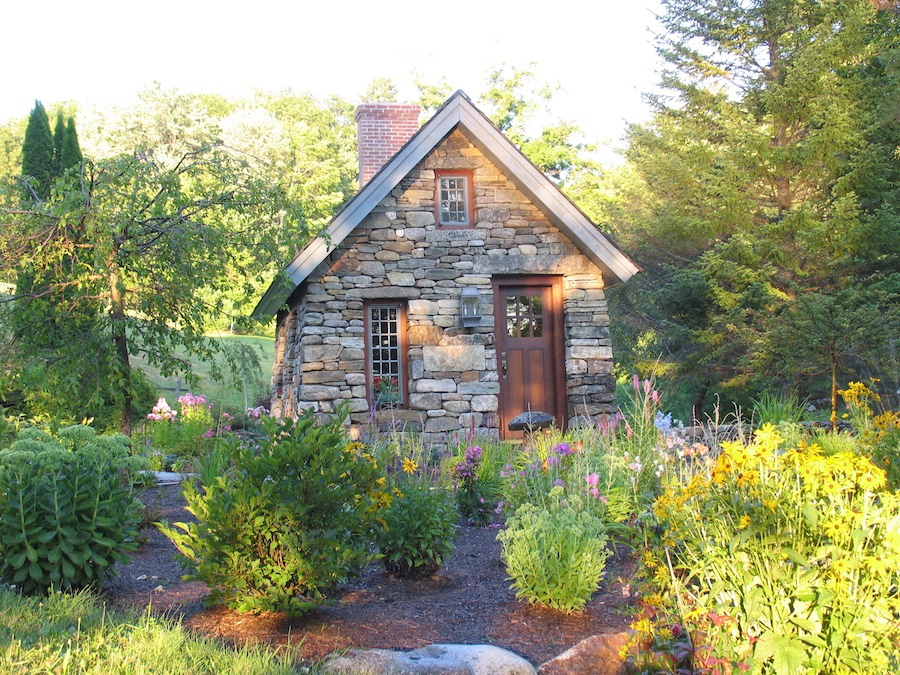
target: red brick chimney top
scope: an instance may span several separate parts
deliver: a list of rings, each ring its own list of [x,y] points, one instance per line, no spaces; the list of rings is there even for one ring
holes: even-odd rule
[[[419,128],[418,120],[421,109],[418,105],[391,103],[364,103],[357,107],[355,115],[358,127],[359,173],[361,187],[365,185],[394,155],[412,136]]]

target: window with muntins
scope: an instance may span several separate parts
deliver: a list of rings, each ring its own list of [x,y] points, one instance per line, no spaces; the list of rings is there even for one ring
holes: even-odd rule
[[[367,306],[367,346],[369,367],[368,388],[371,402],[376,409],[386,409],[400,407],[405,404],[404,387],[405,372],[404,365],[404,341],[403,337],[405,320],[401,304],[373,303]]]
[[[470,171],[436,171],[435,201],[436,205],[436,220],[440,226],[473,226],[473,195],[472,176]]]

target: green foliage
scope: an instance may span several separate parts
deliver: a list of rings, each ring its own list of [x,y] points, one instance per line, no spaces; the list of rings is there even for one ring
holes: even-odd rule
[[[419,578],[433,575],[449,557],[454,548],[455,530],[458,515],[452,494],[443,489],[431,487],[426,480],[410,478],[398,482],[397,491],[393,494],[390,505],[380,509],[376,515],[377,523],[374,527],[374,538],[388,573],[405,578]]]
[[[66,122],[62,145],[60,149],[59,164],[59,171],[60,175],[64,172],[80,166],[84,158],[80,146],[73,116],[69,116]]]
[[[767,424],[777,425],[782,422],[787,422],[795,424],[800,423],[805,415],[805,411],[803,403],[794,398],[764,392],[759,398],[753,400],[752,420],[755,427],[761,427]]]
[[[144,465],[140,459],[130,456],[130,441],[124,436],[97,436],[91,427],[77,425],[61,429],[56,436],[35,428],[23,430],[9,448],[0,452],[0,576],[7,583],[14,584],[26,593],[44,592],[51,587],[61,590],[101,585],[113,572],[113,564],[130,562],[128,552],[135,550],[136,525],[139,521],[139,506],[132,494],[132,480]]]
[[[732,665],[762,673],[890,672],[896,666],[897,614],[900,604],[895,592],[900,566],[900,498],[884,490],[885,474],[866,458],[843,451],[826,457],[817,446],[804,444],[785,449],[782,436],[770,424],[757,431],[751,443],[732,442],[723,444],[723,451],[711,469],[700,465],[679,481],[673,481],[653,508],[662,537],[647,561],[657,583],[667,592],[689,631],[702,631],[713,652],[700,666],[712,666],[719,657]]]
[[[602,184],[616,195],[600,204],[626,250],[645,271],[636,280],[609,294],[620,358],[635,368],[662,359],[658,369],[693,389],[692,414],[701,419],[719,392],[732,402],[768,390],[794,391],[802,397],[817,397],[849,375],[873,372],[887,380],[896,380],[896,365],[884,345],[897,330],[897,224],[896,146],[897,125],[887,120],[897,104],[897,14],[866,0],[828,3],[664,0],[660,17],[659,51],[664,60],[663,92],[652,98],[656,112],[648,123],[629,127],[626,167]]]
[[[461,456],[453,460],[450,473],[456,490],[458,508],[460,513],[470,524],[481,526],[489,524],[493,519],[501,492],[500,469],[493,452],[495,448],[489,444],[482,446],[469,445]]]
[[[542,128],[536,137],[528,130],[534,114],[545,108],[552,97],[553,91],[551,87],[535,83],[533,73],[529,70],[513,69],[508,73],[505,65],[491,71],[488,80],[488,88],[479,99],[486,105],[490,119],[535,165],[556,182],[563,183],[574,174],[593,171],[597,167],[584,155],[595,148],[576,139],[582,134],[580,128],[572,122],[560,121]],[[420,87],[424,97],[428,91]]]
[[[393,82],[388,78],[376,78],[370,82],[366,91],[362,97],[362,102],[397,102],[397,89]]]
[[[226,647],[216,640],[198,637],[184,629],[177,619],[157,616],[147,611],[142,613],[113,611],[95,595],[85,591],[74,593],[51,592],[43,598],[26,597],[0,587],[0,673],[40,672],[67,673],[192,673],[214,675],[225,672],[244,673],[251,675],[288,675],[297,672],[291,654],[260,647]]]
[[[507,528],[497,535],[503,545],[502,558],[518,598],[568,613],[581,611],[599,585],[609,552],[606,548],[607,537],[602,521],[569,500],[564,501],[562,487],[555,487],[551,492],[553,504],[541,507],[529,503],[519,507],[507,522]]]
[[[134,389],[129,354],[141,351],[166,374],[189,366],[177,353],[178,347],[195,356],[208,358],[220,345],[204,336],[207,318],[222,311],[222,297],[212,301],[205,291],[256,292],[249,280],[262,278],[279,249],[276,221],[285,225],[278,192],[252,174],[238,155],[220,148],[208,148],[182,158],[172,169],[146,157],[131,155],[84,165],[81,176],[65,175],[52,199],[16,213],[0,240],[0,270],[25,270],[33,276],[36,291],[27,293],[9,308],[8,324],[17,328],[15,339],[23,345],[23,361],[35,361],[48,375],[49,383],[70,381],[72,373],[84,373],[93,387],[86,397],[96,403],[104,399],[120,406],[122,430],[129,430],[134,412]],[[59,340],[59,325],[66,327],[68,339]],[[235,273],[245,280],[238,284],[227,277]]]
[[[35,106],[30,115],[26,129],[22,149],[22,175],[26,182],[25,196],[27,200],[38,199],[45,199],[49,196],[55,174],[54,169],[54,143],[47,113],[40,101],[36,101]]]
[[[231,415],[223,411],[217,423],[212,414],[212,405],[208,404],[204,396],[187,393],[178,398],[179,410],[173,410],[168,404],[165,398],[160,398],[151,410],[136,436],[143,438],[151,456],[172,457],[178,471],[191,471],[199,458],[211,452],[223,442],[231,430]]]
[[[201,484],[185,483],[184,491],[189,511],[197,517],[198,523],[163,524],[160,529],[174,542],[192,569],[187,578],[205,581],[212,589],[211,599],[239,611],[283,611],[300,616],[325,599],[343,581],[352,576],[369,558],[366,541],[371,515],[371,493],[376,487],[377,467],[344,438],[339,415],[319,426],[310,411],[295,420],[262,419],[265,432],[258,445],[229,444],[201,461]]]

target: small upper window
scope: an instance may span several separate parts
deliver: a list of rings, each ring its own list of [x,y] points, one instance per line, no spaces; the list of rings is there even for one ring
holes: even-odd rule
[[[436,219],[439,225],[446,226],[470,226],[474,224],[473,211],[473,198],[472,175],[471,171],[436,171],[435,201],[436,205]]]

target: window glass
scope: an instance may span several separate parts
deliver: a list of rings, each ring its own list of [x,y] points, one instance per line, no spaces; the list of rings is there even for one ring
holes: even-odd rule
[[[439,181],[439,216],[441,225],[469,225],[468,180],[466,176],[440,176]]]
[[[400,329],[400,307],[396,305],[371,305],[368,309],[368,320],[369,332],[368,336],[370,372],[369,377],[369,389],[373,403],[379,409],[400,406],[403,402],[402,375],[403,371]]]

